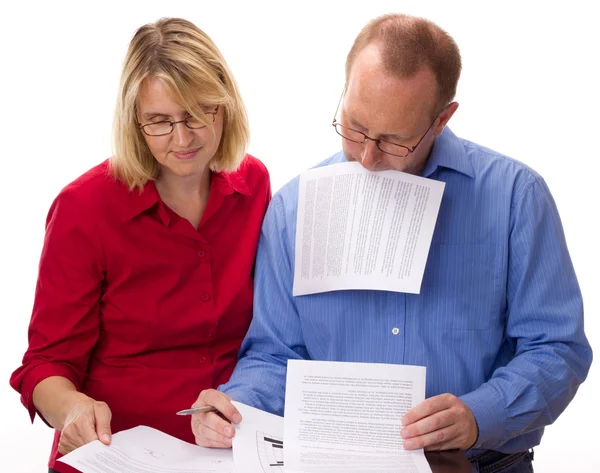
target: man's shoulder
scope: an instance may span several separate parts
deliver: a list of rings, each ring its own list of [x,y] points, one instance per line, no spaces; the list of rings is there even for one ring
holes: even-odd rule
[[[277,220],[284,219],[287,225],[295,225],[295,220],[298,208],[299,182],[302,174],[299,174],[284,185],[274,194],[270,204],[269,210],[267,213],[267,218],[276,218]],[[341,150],[333,155],[315,165],[310,169],[318,168],[347,161]]]
[[[299,182],[301,174],[286,183],[275,195],[274,198],[277,197],[284,205],[290,203],[296,205],[298,196]],[[341,163],[346,161],[342,151],[340,151],[315,165],[311,169],[327,166],[334,164]]]
[[[503,153],[469,140],[456,136],[447,128],[440,136],[440,142],[435,153],[435,165],[452,169],[471,178],[467,181],[453,181],[462,187],[470,182],[474,191],[492,196],[506,196],[508,200],[515,202],[538,181],[542,180],[541,176],[532,168],[520,160]]]
[[[472,165],[476,177],[507,183],[513,182],[520,184],[532,183],[541,178],[540,174],[528,165],[516,158],[490,148],[468,140],[460,138],[466,154]]]
[[[341,150],[336,153],[311,168],[312,169],[340,163],[345,162],[347,161],[342,151]]]

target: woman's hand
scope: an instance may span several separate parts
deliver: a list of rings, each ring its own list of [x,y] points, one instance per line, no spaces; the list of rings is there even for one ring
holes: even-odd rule
[[[60,376],[51,376],[39,382],[33,390],[33,403],[39,414],[53,427],[61,432],[58,450],[61,454],[66,454],[78,447],[97,439],[108,446],[111,440],[111,430],[110,425],[112,414],[106,403],[97,401],[78,391],[70,380]]]
[[[71,404],[67,411],[64,423],[64,427],[61,433],[58,450],[63,455],[94,440],[99,440],[106,445],[110,444],[111,438],[111,430],[110,425],[112,413],[106,403],[97,401],[81,393],[73,393]]]

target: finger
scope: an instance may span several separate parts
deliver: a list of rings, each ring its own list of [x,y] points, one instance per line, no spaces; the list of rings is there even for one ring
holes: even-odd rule
[[[62,448],[65,450],[71,451],[85,444],[97,439],[94,426],[93,416],[89,415],[82,415],[73,422],[66,425],[61,433],[59,444],[62,443]]]
[[[96,418],[94,414],[94,410],[90,404],[89,409],[79,415],[75,420],[64,429],[67,434],[68,432],[69,439],[76,444],[75,448],[80,447],[95,440],[98,440],[98,436],[96,433]]]
[[[227,443],[223,443],[215,441],[209,440],[204,439],[197,436],[195,440],[197,445],[204,447],[211,448],[223,448],[221,449],[231,448],[231,442]]]
[[[111,443],[111,429],[110,425],[112,414],[107,404],[103,402],[95,402],[94,405],[95,425],[97,438],[103,443],[107,445]]]
[[[225,436],[216,431],[213,430],[205,425],[201,424],[197,428],[194,433],[195,433],[196,443],[202,446],[225,448],[231,447],[232,443],[231,438]]]
[[[69,453],[75,449],[77,447],[63,434],[65,433],[61,433],[61,434],[58,447],[58,451],[63,455]]]
[[[61,433],[59,441],[59,452],[64,454],[74,450],[87,443],[84,437],[84,431],[91,429],[87,428],[86,430],[86,423],[83,418],[78,420],[78,422],[72,423],[66,426]]]
[[[429,416],[439,411],[447,409],[451,406],[453,401],[456,397],[450,394],[445,393],[425,400],[404,415],[401,420],[403,426],[407,426],[419,420]]]
[[[192,430],[195,437],[195,441],[198,445],[206,447],[227,448],[231,447],[231,440],[223,435],[217,432],[208,426],[201,423],[199,419],[193,418],[192,421]]]
[[[423,448],[428,451],[444,450],[456,448],[459,448],[460,430],[454,425],[444,428],[422,435],[404,441],[404,449],[409,450]]]
[[[198,420],[200,424],[208,429],[220,434],[227,438],[232,438],[235,434],[235,429],[232,424],[225,420],[220,416],[216,413],[212,412],[199,416]]]
[[[96,432],[96,426],[94,421],[89,421],[79,427],[79,433],[81,441],[79,445],[76,446],[80,447],[93,441],[98,439],[98,435]]]
[[[231,423],[239,424],[242,420],[241,414],[239,412],[231,402],[231,398],[225,394],[213,389],[202,391],[197,402],[194,406],[195,407],[202,405],[210,405],[214,407],[226,417]]]
[[[445,409],[445,410],[437,412],[427,417],[421,419],[405,427],[401,431],[401,437],[404,439],[415,437],[439,430],[454,424],[456,420],[451,409]]]

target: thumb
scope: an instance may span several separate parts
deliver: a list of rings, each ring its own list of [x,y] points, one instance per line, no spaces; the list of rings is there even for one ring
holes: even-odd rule
[[[99,440],[106,445],[110,444],[111,440],[111,430],[110,423],[112,414],[109,408],[106,403],[102,402],[97,402],[94,404],[94,408],[96,431]]]

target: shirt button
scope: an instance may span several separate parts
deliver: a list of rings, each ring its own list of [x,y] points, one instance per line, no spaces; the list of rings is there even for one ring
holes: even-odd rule
[[[208,331],[206,333],[205,331],[205,335],[208,339],[209,338],[213,336],[212,332]]]
[[[207,301],[210,299],[210,295],[206,293],[203,293],[201,297],[202,300],[206,302]]]
[[[397,327],[394,327],[392,330],[392,334],[394,335],[398,335],[400,331]]]
[[[207,362],[207,358],[205,357],[200,357],[199,362],[201,363],[205,363]]]
[[[202,258],[205,256],[205,252],[201,250],[201,251],[198,252],[198,256]]]

